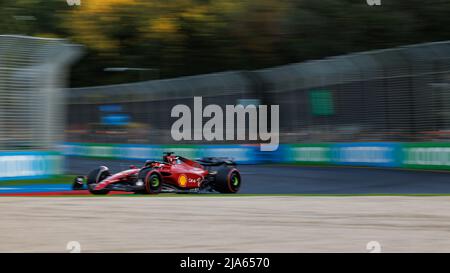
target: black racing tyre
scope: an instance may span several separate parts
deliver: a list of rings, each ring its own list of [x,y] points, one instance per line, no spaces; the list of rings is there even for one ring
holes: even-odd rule
[[[221,167],[217,172],[217,174],[213,183],[212,184],[213,189],[221,193],[237,193],[239,190],[242,183],[241,176],[238,170],[234,168],[226,167]]]
[[[143,193],[150,194],[157,194],[161,192],[162,185],[163,179],[162,181],[162,176],[157,172],[149,168],[148,169],[144,169],[139,173],[139,177],[138,178],[143,181],[145,186],[145,191],[144,189]]]
[[[92,184],[96,184],[100,182],[106,178],[111,175],[107,167],[100,167],[98,168],[93,170],[88,174],[86,183],[88,189],[90,193],[97,195],[103,195],[107,194],[111,191],[107,189],[98,190],[94,190],[92,186]]]

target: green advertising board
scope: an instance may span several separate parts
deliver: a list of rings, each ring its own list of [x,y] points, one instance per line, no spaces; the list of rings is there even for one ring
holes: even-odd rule
[[[104,144],[98,145],[89,144],[85,146],[87,154],[88,157],[103,158],[113,158],[117,155],[116,147],[112,145],[108,144]]]
[[[313,165],[327,165],[331,163],[331,144],[294,144],[292,145],[288,145],[288,162],[293,162],[298,164]]]
[[[436,143],[423,142],[419,143],[403,143],[403,157],[402,162],[404,168],[423,169],[446,170],[450,170],[450,143]]]

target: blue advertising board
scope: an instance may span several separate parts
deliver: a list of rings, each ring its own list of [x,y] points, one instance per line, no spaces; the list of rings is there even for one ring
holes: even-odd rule
[[[397,167],[401,165],[401,144],[397,143],[339,143],[337,144],[333,144],[331,148],[331,163],[339,165],[368,166],[393,167]]]
[[[9,151],[7,152],[0,152],[0,180],[23,179],[43,178],[58,174],[60,174],[62,170],[61,165],[63,161],[59,153],[54,152],[40,151]]]

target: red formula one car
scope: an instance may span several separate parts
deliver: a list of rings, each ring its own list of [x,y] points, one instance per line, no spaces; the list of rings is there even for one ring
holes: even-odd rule
[[[191,160],[180,156],[176,156],[169,152],[163,154],[163,161],[146,161],[143,167],[139,168],[132,166],[128,169],[115,174],[111,174],[107,166],[101,166],[93,170],[86,176],[80,176],[76,177],[73,185],[73,189],[82,189],[85,183],[87,188],[92,194],[107,194],[111,191],[122,191],[140,193],[155,194],[165,192],[179,193],[202,192],[234,193],[238,192],[242,182],[240,172],[236,169],[236,165],[232,160],[217,158],[207,158],[197,161]]]

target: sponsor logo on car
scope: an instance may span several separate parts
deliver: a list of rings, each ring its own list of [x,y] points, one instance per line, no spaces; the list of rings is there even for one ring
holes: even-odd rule
[[[186,175],[185,174],[181,174],[178,178],[178,183],[180,187],[186,187],[188,180]]]

